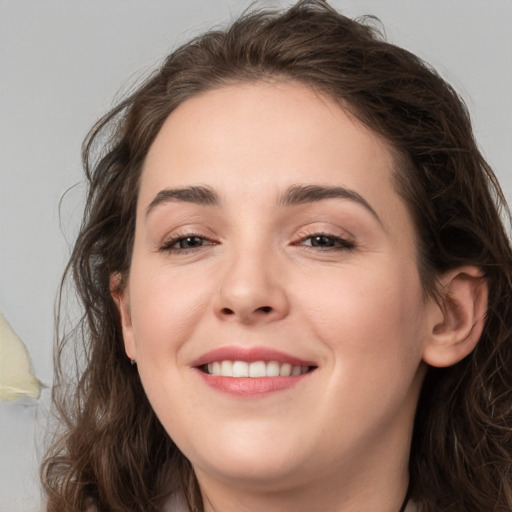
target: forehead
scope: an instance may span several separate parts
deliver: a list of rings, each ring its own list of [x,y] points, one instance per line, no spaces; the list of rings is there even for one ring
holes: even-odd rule
[[[151,147],[144,164],[139,201],[139,208],[147,207],[157,193],[164,188],[206,184],[218,190],[221,197],[240,199],[241,204],[252,198],[274,198],[283,190],[292,185],[301,184],[335,185],[355,190],[385,216],[396,217],[404,214],[404,205],[395,190],[393,177],[395,162],[393,151],[383,139],[341,108],[336,102],[304,85],[286,82],[256,83],[231,85],[204,93],[182,103],[167,119]]]

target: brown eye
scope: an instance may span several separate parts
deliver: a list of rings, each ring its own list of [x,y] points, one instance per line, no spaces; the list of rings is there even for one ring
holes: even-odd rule
[[[209,243],[205,239],[198,236],[191,236],[185,237],[180,239],[174,243],[174,248],[185,249],[191,249],[195,248],[200,247]]]
[[[216,245],[216,242],[199,235],[190,234],[185,236],[177,236],[167,241],[160,247],[160,251],[165,252],[178,254],[179,253],[186,253],[190,251],[195,251],[207,246]]]
[[[337,245],[337,243],[336,238],[323,235],[318,235],[320,236],[315,236],[310,238],[311,242],[310,243],[312,247],[333,247]]]
[[[354,244],[350,241],[336,236],[323,234],[319,234],[304,238],[302,241],[302,245],[308,246],[313,248],[324,249],[334,249],[332,250],[341,249],[350,249],[354,247]]]

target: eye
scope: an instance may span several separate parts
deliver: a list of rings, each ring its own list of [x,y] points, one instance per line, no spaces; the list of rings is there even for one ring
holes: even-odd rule
[[[215,242],[199,235],[190,234],[183,236],[176,236],[165,242],[160,249],[162,252],[183,253],[200,249],[201,247],[215,245]]]
[[[200,247],[206,244],[207,241],[203,238],[198,236],[189,236],[180,239],[173,244],[174,248],[184,249],[188,249]]]
[[[351,241],[338,236],[326,234],[315,234],[302,238],[298,245],[308,246],[309,247],[322,250],[334,250],[353,249],[356,245]]]

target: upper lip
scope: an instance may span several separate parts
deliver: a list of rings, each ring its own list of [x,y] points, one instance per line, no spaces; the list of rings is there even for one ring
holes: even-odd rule
[[[196,359],[191,364],[192,367],[199,367],[217,361],[225,361],[223,360],[252,362],[259,361],[275,361],[282,364],[287,363],[292,365],[309,366],[317,366],[314,362],[302,359],[288,354],[272,348],[264,347],[251,347],[227,346],[217,348],[207,352]]]

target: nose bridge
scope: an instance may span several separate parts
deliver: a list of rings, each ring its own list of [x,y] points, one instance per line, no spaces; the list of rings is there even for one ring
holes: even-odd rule
[[[257,243],[243,243],[231,246],[227,251],[223,275],[220,280],[218,296],[216,302],[216,313],[223,319],[231,318],[247,323],[276,320],[287,315],[289,306],[285,288],[282,284],[279,260],[279,256],[269,240]]]

